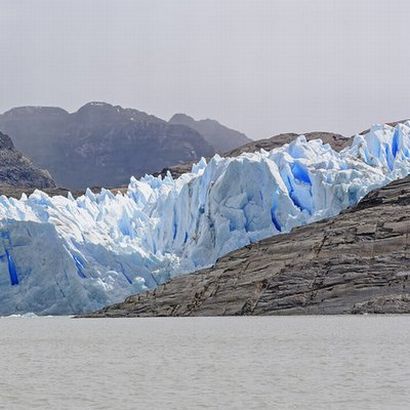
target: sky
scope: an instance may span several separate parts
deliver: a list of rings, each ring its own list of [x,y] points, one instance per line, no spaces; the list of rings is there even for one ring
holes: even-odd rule
[[[184,112],[197,119],[213,118],[256,139],[268,137],[281,132],[331,131],[349,135],[367,128],[374,123],[410,118],[410,0],[128,0],[0,0],[0,112],[22,105],[52,105],[74,111],[88,101],[102,101],[138,109],[167,119],[177,112]]]

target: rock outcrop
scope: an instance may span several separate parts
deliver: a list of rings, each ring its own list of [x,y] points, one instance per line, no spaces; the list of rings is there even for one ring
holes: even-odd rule
[[[8,190],[12,191],[16,189],[32,189],[36,188],[43,189],[55,187],[55,183],[48,171],[40,169],[34,166],[31,160],[22,155],[22,153],[15,149],[14,145],[10,137],[0,132],[0,194],[4,194],[3,190]]]
[[[248,315],[332,314],[383,313],[410,313],[410,177],[406,177],[368,195],[353,209],[346,211],[334,218],[294,229],[291,233],[275,236],[230,253],[218,260],[212,268],[176,278],[152,291],[129,297],[122,303],[107,307],[89,316],[96,317]]]

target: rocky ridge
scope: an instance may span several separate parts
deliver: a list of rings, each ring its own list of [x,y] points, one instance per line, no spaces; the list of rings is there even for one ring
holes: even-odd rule
[[[37,188],[42,189],[53,188],[56,186],[54,181],[48,171],[40,169],[34,166],[31,160],[22,155],[22,153],[15,149],[13,142],[9,136],[0,132],[0,192],[7,190],[11,190],[12,191],[18,189],[24,190]]]
[[[175,114],[169,121],[170,124],[176,124],[185,125],[199,132],[211,146],[212,145],[216,152],[220,153],[224,153],[251,142],[251,141],[245,134],[229,128],[212,119],[196,120],[185,114]]]

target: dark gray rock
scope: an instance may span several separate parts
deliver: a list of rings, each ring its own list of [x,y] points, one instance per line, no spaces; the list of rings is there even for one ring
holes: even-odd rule
[[[16,150],[10,137],[0,132],[0,194],[2,194],[3,188],[12,190],[14,189],[41,188],[39,189],[55,187],[55,183],[48,171],[40,169],[34,166],[31,161]]]
[[[245,134],[229,128],[212,119],[196,120],[185,114],[175,114],[169,121],[170,124],[178,124],[187,126],[199,132],[212,147],[219,153],[224,153],[231,150],[251,142],[251,141]]]
[[[217,261],[214,267],[176,278],[152,291],[127,298],[124,302],[106,308],[89,316],[96,317],[252,315],[331,314],[368,313],[410,313],[410,176],[369,194],[353,209],[346,211],[334,218],[298,228],[289,233],[272,237],[228,254]]]

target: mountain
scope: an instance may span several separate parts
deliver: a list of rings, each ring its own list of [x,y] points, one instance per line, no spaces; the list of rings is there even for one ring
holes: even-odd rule
[[[4,190],[10,189],[12,190],[16,189],[37,188],[42,189],[55,187],[55,182],[47,171],[38,168],[33,165],[31,161],[16,150],[10,137],[0,132],[0,193],[4,195]]]
[[[32,312],[43,314],[67,314],[91,311],[122,300],[127,296],[154,288],[176,276],[210,266],[228,253],[275,235],[283,235],[297,227],[335,216],[343,210],[355,205],[369,192],[410,174],[410,122],[393,127],[376,125],[366,135],[357,135],[349,148],[339,153],[319,140],[307,141],[303,135],[290,143],[269,152],[245,153],[235,158],[215,156],[208,164],[203,159],[193,167],[193,171],[176,179],[147,176],[139,180],[133,178],[126,192],[115,195],[107,189],[96,195],[89,190],[79,198],[56,196],[51,198],[40,191],[19,200],[2,198],[0,202],[0,314]],[[284,259],[291,250],[283,246],[278,252]]]
[[[49,170],[59,185],[73,189],[79,189],[91,186],[117,186],[127,183],[131,175],[140,176],[180,162],[196,160],[203,156],[210,156],[214,154],[214,150],[198,132],[184,125],[172,124],[140,111],[98,102],[92,102],[81,107],[78,111],[71,114],[59,108],[49,107],[26,107],[14,108],[0,116],[0,128],[12,136],[17,148],[31,157],[34,163]]]
[[[169,121],[170,124],[178,124],[187,126],[199,132],[212,147],[219,153],[223,153],[248,143],[251,141],[246,135],[237,131],[224,126],[218,122],[210,119],[200,120],[195,120],[188,115],[179,113],[174,115]]]
[[[250,142],[224,153],[224,157],[236,157],[244,153],[250,153],[259,151],[263,149],[267,151],[280,147],[293,141],[299,136],[299,134],[293,133],[284,133],[265,139]],[[317,139],[321,139],[325,144],[329,144],[335,151],[340,151],[351,144],[352,138],[345,137],[339,134],[327,132],[309,132],[304,134],[308,141]],[[173,177],[176,178],[185,173],[190,172],[194,162],[188,162],[161,169],[163,170],[157,174],[159,175],[166,176],[169,171]]]
[[[354,208],[331,219],[297,228],[290,233],[269,238],[235,251],[221,258],[212,268],[176,278],[152,291],[129,297],[122,303],[107,307],[89,316],[95,317],[170,316],[263,315],[381,313],[410,313],[410,244],[408,238],[410,231],[410,177],[406,177],[368,195]]]

